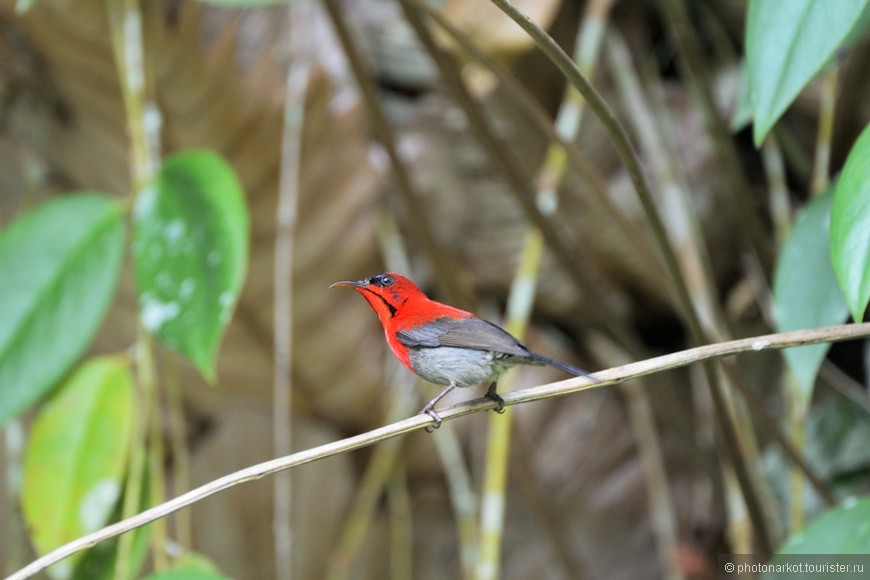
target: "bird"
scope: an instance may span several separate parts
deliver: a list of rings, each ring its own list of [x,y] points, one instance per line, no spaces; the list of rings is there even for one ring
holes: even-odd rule
[[[349,287],[361,294],[376,313],[383,327],[388,345],[395,356],[406,368],[427,381],[445,386],[419,413],[428,415],[434,420],[433,429],[440,427],[442,420],[434,406],[456,387],[468,387],[490,382],[485,397],[497,403],[496,412],[504,413],[504,401],[497,391],[497,382],[500,375],[513,366],[522,365],[547,365],[571,375],[596,379],[584,370],[532,351],[504,329],[469,312],[430,299],[409,279],[397,273],[386,272],[358,281],[340,280],[328,287]]]

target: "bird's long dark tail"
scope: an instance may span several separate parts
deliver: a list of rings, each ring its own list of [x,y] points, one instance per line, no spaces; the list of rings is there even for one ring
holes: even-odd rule
[[[590,378],[596,380],[590,373],[574,366],[545,356],[534,352],[529,351],[529,357],[532,361],[558,369],[568,374]]]

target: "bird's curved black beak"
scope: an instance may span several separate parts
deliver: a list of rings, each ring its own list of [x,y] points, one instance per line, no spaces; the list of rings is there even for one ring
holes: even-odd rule
[[[367,286],[369,283],[368,279],[358,281],[353,281],[343,280],[335,282],[328,287],[329,290],[335,287],[344,287],[361,288]]]

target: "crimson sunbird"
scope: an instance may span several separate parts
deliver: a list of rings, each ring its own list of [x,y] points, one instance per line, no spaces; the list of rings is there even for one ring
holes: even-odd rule
[[[435,429],[441,425],[441,418],[433,407],[455,387],[468,387],[487,382],[491,383],[485,396],[499,403],[496,412],[503,412],[504,401],[496,392],[498,377],[511,367],[518,365],[547,365],[572,375],[594,378],[584,370],[532,351],[505,330],[466,311],[431,300],[409,279],[394,273],[382,273],[360,281],[337,281],[329,287],[343,286],[352,287],[364,297],[377,314],[384,329],[387,342],[393,353],[404,366],[427,381],[447,386],[421,410],[435,421]]]

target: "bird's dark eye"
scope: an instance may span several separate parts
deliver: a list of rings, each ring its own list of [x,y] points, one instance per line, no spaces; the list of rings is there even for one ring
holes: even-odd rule
[[[394,283],[394,279],[390,276],[386,274],[382,274],[375,277],[375,281],[379,286],[384,287],[390,286]]]

